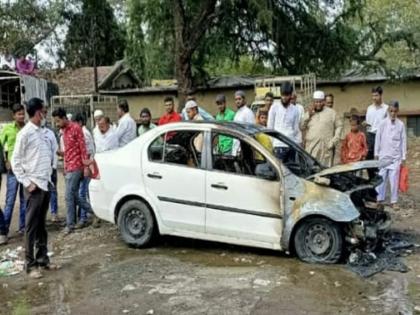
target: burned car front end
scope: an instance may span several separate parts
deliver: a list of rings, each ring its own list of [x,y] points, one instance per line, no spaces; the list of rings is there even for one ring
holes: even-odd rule
[[[375,188],[382,183],[382,178],[378,175],[379,161],[362,161],[328,168],[321,164],[298,145],[283,135],[272,130],[265,133],[284,143],[289,148],[287,156],[280,162],[284,180],[284,214],[281,247],[289,251],[301,248],[297,255],[303,260],[309,262],[334,263],[338,261],[343,252],[357,248],[364,250],[373,250],[377,246],[390,230],[391,222],[390,216],[385,210],[383,206],[377,204],[376,199],[377,194]],[[301,233],[302,237],[295,235]]]
[[[391,227],[391,218],[389,213],[385,210],[383,205],[376,202],[376,198],[377,194],[375,188],[382,183],[382,178],[377,172],[379,165],[378,161],[362,161],[349,164],[336,166],[325,170],[317,174],[312,175],[308,179],[320,184],[324,185],[344,193],[348,195],[353,204],[360,214],[358,218],[350,222],[345,227],[345,240],[353,247],[361,247],[366,250],[374,250],[379,243],[385,238]],[[366,170],[371,170],[370,174],[375,174],[369,178]]]

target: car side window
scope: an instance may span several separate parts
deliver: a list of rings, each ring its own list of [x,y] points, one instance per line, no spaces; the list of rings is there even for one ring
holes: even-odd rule
[[[183,131],[169,132],[156,138],[149,147],[148,151],[149,161],[182,165],[190,167],[195,167],[197,168],[201,166],[201,154],[203,146],[203,132],[193,131]]]
[[[258,150],[248,143],[235,137],[221,133],[212,133],[212,168],[215,170],[242,175],[255,176],[259,178],[274,180],[278,177],[274,169],[266,159]],[[220,149],[220,141],[227,138],[232,139],[232,150],[229,152],[222,152]]]

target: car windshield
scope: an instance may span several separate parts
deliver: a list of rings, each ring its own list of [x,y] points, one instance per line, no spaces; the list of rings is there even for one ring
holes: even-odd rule
[[[321,171],[324,167],[313,157],[302,148],[291,140],[287,138],[279,133],[272,131],[265,131],[254,134],[254,138],[275,157],[280,159],[287,168],[296,175],[302,177],[307,177]]]

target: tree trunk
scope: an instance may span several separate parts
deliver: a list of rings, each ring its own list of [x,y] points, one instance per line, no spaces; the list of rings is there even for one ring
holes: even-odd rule
[[[175,40],[175,54],[176,77],[178,86],[177,90],[178,94],[178,111],[181,112],[184,107],[188,93],[192,90],[193,86],[192,69],[192,58],[193,54],[203,37],[208,27],[215,18],[215,9],[217,0],[201,0],[201,6],[196,15],[195,19],[191,20],[186,17],[186,9],[182,0],[172,0],[174,16]]]
[[[184,58],[178,55],[176,59],[176,69],[177,67],[176,76],[178,87],[177,86],[178,98],[178,111],[181,112],[186,102],[188,93],[190,93],[193,86],[192,78],[191,63],[191,56]]]

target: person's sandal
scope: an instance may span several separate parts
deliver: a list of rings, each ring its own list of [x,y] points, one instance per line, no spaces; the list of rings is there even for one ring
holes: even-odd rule
[[[28,274],[29,277],[33,279],[39,279],[43,277],[42,273],[37,269],[32,269]]]
[[[395,203],[393,203],[392,205],[391,203],[391,208],[396,211],[399,211],[400,209],[399,205]]]
[[[43,269],[46,270],[50,271],[57,270],[61,269],[61,265],[60,267],[59,265],[52,263],[49,264],[45,266],[42,266]]]

